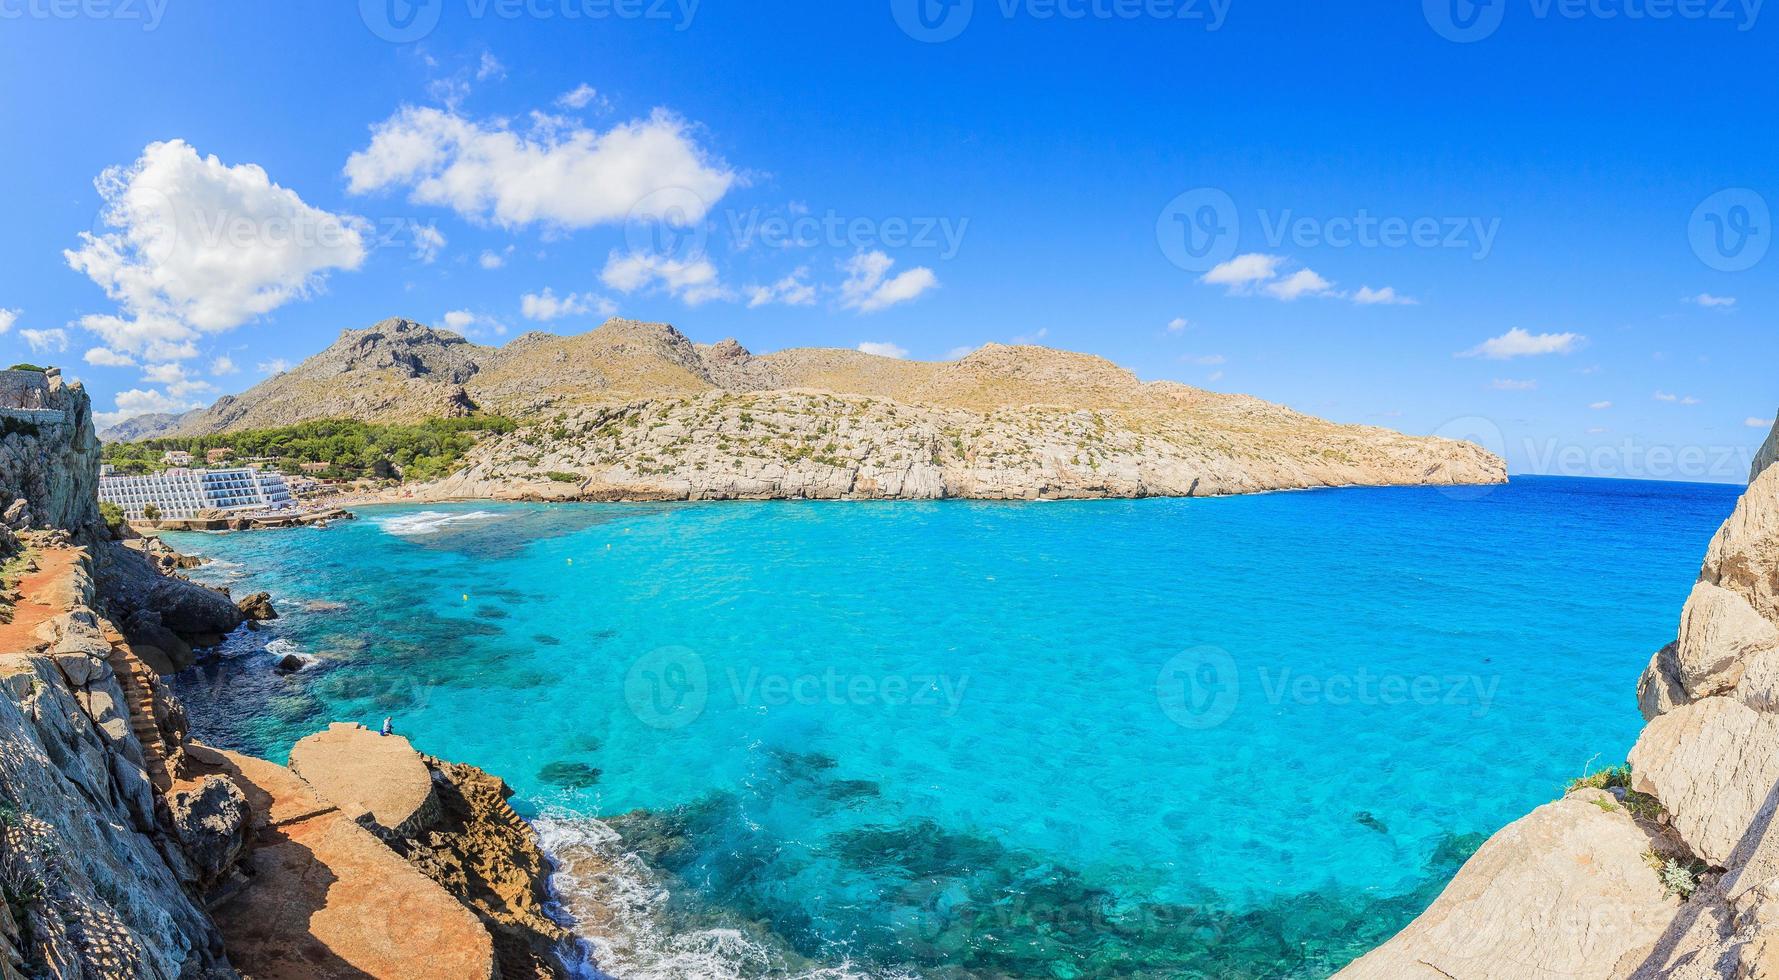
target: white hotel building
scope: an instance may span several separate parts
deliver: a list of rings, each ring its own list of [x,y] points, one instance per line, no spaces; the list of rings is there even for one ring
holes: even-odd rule
[[[117,504],[129,519],[141,519],[147,505],[154,504],[163,518],[189,518],[205,511],[272,511],[293,508],[297,505],[279,473],[251,468],[212,469],[173,469],[150,475],[118,475],[107,465],[102,471],[98,493],[100,501]]]

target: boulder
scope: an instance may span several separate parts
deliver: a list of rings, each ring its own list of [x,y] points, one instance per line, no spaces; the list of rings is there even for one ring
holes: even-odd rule
[[[1762,470],[1757,463],[1756,473],[1738,506],[1713,539],[1707,553],[1702,573],[1703,580],[1740,594],[1767,620],[1779,623],[1779,467],[1768,465]],[[1762,461],[1771,464],[1770,452],[1763,450]]]
[[[1625,975],[1620,959],[1657,941],[1672,918],[1678,901],[1665,896],[1659,879],[1643,855],[1652,848],[1652,836],[1601,790],[1583,790],[1537,809],[1494,835],[1462,868],[1434,904],[1398,935],[1337,974],[1350,980],[1456,977],[1465,980],[1605,980]]]
[[[190,645],[162,623],[159,612],[141,607],[123,619],[119,624],[123,633],[137,654],[156,672],[162,674],[175,673],[192,665],[194,658]]]
[[[1742,595],[1708,582],[1698,582],[1684,608],[1675,657],[1680,681],[1692,701],[1734,689],[1748,659],[1761,652],[1779,648],[1779,629],[1762,617]]]
[[[1629,755],[1637,790],[1657,796],[1670,815],[1674,829],[1699,857],[1717,867],[1734,868],[1732,857],[1756,820],[1771,817],[1779,789],[1779,715],[1758,712],[1730,697],[1715,697],[1677,708],[1649,722]]]
[[[1735,698],[1757,711],[1779,713],[1779,650],[1765,650],[1751,657],[1746,664],[1735,691]]]
[[[249,846],[250,810],[246,796],[233,781],[212,774],[201,779],[194,786],[174,790],[166,795],[167,826],[196,875],[195,884],[202,890],[221,880],[245,854]]]
[[[1639,680],[1637,688],[1638,707],[1647,722],[1679,705],[1689,703],[1690,699],[1679,677],[1680,670],[1676,654],[1677,644],[1670,643],[1655,654]]]
[[[240,600],[235,604],[242,614],[250,621],[264,621],[278,618],[278,614],[272,605],[270,593],[261,591]]]

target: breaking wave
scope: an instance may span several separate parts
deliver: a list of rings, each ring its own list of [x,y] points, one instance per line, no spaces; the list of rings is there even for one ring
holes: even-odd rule
[[[476,511],[461,513],[450,513],[430,511],[424,511],[416,513],[397,515],[379,519],[375,522],[387,533],[399,536],[417,536],[434,534],[450,526],[498,518],[496,514],[485,511]]]
[[[847,964],[813,965],[733,928],[687,928],[671,921],[669,891],[640,857],[626,850],[617,831],[593,818],[556,815],[533,820],[541,845],[556,865],[551,883],[561,914],[590,948],[597,967],[584,963],[576,973],[589,980],[620,976],[626,980],[918,980],[914,973],[865,970]]]

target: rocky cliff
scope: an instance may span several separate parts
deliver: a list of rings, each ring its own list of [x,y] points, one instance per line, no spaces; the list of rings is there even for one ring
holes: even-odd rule
[[[332,757],[292,752],[294,769],[204,746],[187,737],[184,711],[113,621],[90,555],[60,532],[29,532],[10,621],[0,625],[0,880],[7,906],[0,914],[0,980],[48,976],[74,978],[290,978],[296,980],[406,978],[531,980],[566,975],[558,949],[570,940],[545,912],[548,866],[529,828],[507,807],[505,784],[479,770],[422,756],[403,740],[343,725],[323,734],[352,740]],[[411,804],[393,820],[363,801],[393,798]]]
[[[387,833],[356,804],[374,790],[354,781],[351,759],[315,761],[301,776],[284,766],[210,749],[188,739],[184,710],[159,679],[248,619],[228,596],[169,574],[179,562],[140,541],[117,541],[95,520],[98,455],[85,393],[49,372],[0,372],[0,420],[7,425],[0,464],[0,502],[6,502],[0,563],[0,942],[0,980],[31,978],[189,980],[236,978],[532,978],[561,976],[565,931],[544,913],[546,864],[529,829],[506,805],[506,786],[480,770],[423,757],[402,739],[381,739],[352,725],[406,775],[409,796],[431,803]],[[264,602],[243,602],[259,619],[273,614]]]
[[[462,473],[424,496],[588,498],[883,497],[930,498],[954,496],[1009,499],[1206,494],[1353,484],[1499,483],[1506,477],[1503,461],[1469,443],[1407,436],[1375,427],[1339,425],[1245,396],[1219,394],[1169,382],[1147,383],[1102,358],[1038,347],[989,345],[956,361],[932,363],[885,358],[850,350],[800,349],[756,357],[733,340],[698,346],[669,325],[617,320],[575,337],[530,333],[496,349],[401,319],[345,333],[334,345],[294,369],[201,412],[171,420],[164,434],[201,435],[342,416],[377,422],[407,422],[480,410],[513,416],[525,429],[480,448]]]
[[[1352,978],[1557,978],[1769,978],[1779,976],[1779,723],[1779,464],[1778,427],[1758,454],[1746,494],[1709,545],[1701,575],[1682,612],[1678,638],[1653,656],[1636,689],[1647,724],[1630,754],[1628,770],[1611,773],[1501,830],[1470,860],[1431,908],[1396,937],[1340,974]]]
[[[96,437],[89,399],[81,384],[65,385],[58,371],[0,371],[0,522],[15,528],[34,527],[83,528],[97,519],[96,493],[100,447]]]

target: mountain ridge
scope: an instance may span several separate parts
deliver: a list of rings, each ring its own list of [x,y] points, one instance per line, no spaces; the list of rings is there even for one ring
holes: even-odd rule
[[[583,334],[526,333],[500,347],[480,346],[453,332],[393,317],[361,330],[345,330],[332,345],[288,371],[156,429],[135,419],[122,424],[138,438],[211,435],[341,416],[374,423],[408,423],[481,411],[511,416],[527,428],[477,447],[462,472],[431,492],[469,496],[588,497],[1048,497],[1182,495],[1352,484],[1492,483],[1505,480],[1505,464],[1476,446],[1366,426],[1339,425],[1246,395],[1222,394],[1170,381],[1142,382],[1133,372],[1099,356],[1043,347],[989,344],[951,362],[912,361],[835,348],[793,348],[757,356],[733,339],[698,345],[670,324],[614,318]]]

